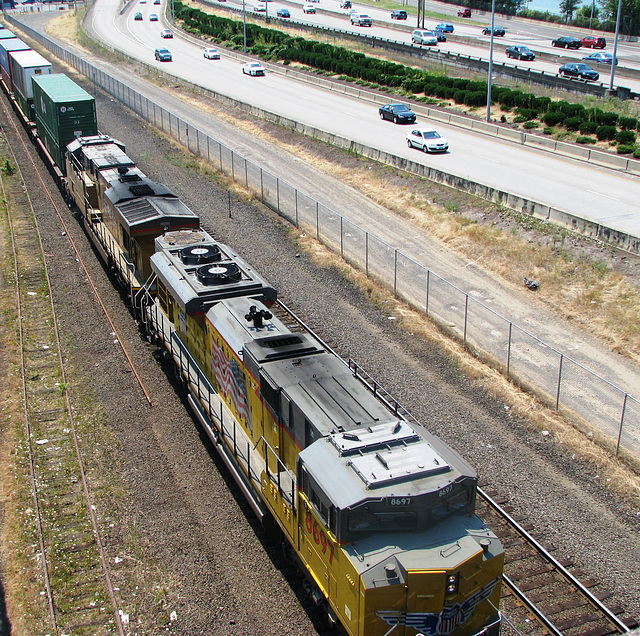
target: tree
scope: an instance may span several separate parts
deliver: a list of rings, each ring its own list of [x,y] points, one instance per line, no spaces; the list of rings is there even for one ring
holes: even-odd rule
[[[574,12],[577,10],[581,3],[581,0],[561,0],[559,7],[561,15],[564,16],[566,23],[572,20]]]
[[[637,35],[640,24],[640,0],[621,0],[622,4],[621,9],[621,32],[632,35]],[[618,8],[618,0],[598,0],[601,8],[600,21],[608,23],[607,26],[614,31]]]

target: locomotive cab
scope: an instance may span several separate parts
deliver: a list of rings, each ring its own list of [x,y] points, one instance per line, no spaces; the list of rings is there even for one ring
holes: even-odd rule
[[[482,632],[497,635],[501,620],[496,609],[499,601],[503,553],[499,540],[474,513],[477,479],[474,472],[454,453],[435,438],[424,438],[404,421],[370,426],[356,433],[338,432],[314,443],[300,453],[298,470],[301,554],[307,555],[307,569],[315,574],[314,582],[330,602],[332,610],[353,634],[383,636],[393,627],[393,634],[413,635],[417,633],[474,635]]]

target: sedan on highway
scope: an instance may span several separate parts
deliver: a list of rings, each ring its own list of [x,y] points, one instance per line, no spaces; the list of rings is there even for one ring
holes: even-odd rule
[[[599,78],[599,73],[586,64],[580,63],[568,63],[560,67],[559,72],[561,76],[580,79],[588,81],[597,81]]]
[[[267,73],[265,69],[259,62],[248,62],[243,65],[242,70],[243,74],[247,74],[253,76],[263,76]]]
[[[149,15],[149,20],[152,21],[158,21],[158,15],[154,13],[153,13]]]
[[[515,59],[531,61],[535,60],[535,53],[525,46],[512,46],[506,48],[505,52],[508,58],[515,58]]]
[[[583,60],[590,62],[594,62],[598,63],[611,65],[614,59],[612,54],[604,52],[594,52],[587,56],[583,57]],[[619,59],[615,58],[615,65],[618,65],[618,60]]]
[[[429,30],[419,29],[415,29],[412,33],[411,39],[412,43],[417,44],[431,46],[436,46],[438,43],[438,37],[433,31]]]
[[[506,35],[506,31],[503,27],[499,26],[493,26],[493,35],[497,37],[503,37]],[[482,33],[484,35],[491,35],[491,26],[487,26],[483,28]]]
[[[393,10],[390,15],[391,19],[394,20],[407,20],[408,16],[407,12],[404,10]]]
[[[606,48],[606,39],[603,37],[591,36],[587,36],[581,39],[582,46],[586,48]]]
[[[453,33],[454,29],[454,25],[450,23],[446,23],[444,22],[437,25],[436,25],[435,29],[441,31],[445,33]]]
[[[138,21],[142,21],[143,20],[143,16],[141,12],[136,12],[134,16],[134,20]]]
[[[443,152],[447,152],[449,145],[446,139],[441,136],[435,129],[429,128],[421,128],[419,129],[414,129],[406,135],[406,140],[408,148],[418,148],[422,150],[426,153]]]
[[[267,9],[267,6],[265,2],[258,2],[258,3],[254,5],[253,9],[255,12],[266,13]]]
[[[165,47],[155,49],[155,59],[162,62],[172,61],[172,55],[170,51]]]
[[[390,120],[397,124],[412,123],[416,122],[416,115],[408,106],[398,103],[391,103],[381,106],[379,109],[379,115],[382,120]]]
[[[289,9],[284,8],[280,8],[279,10],[278,8],[276,15],[281,18],[290,18],[291,16]]]
[[[303,7],[303,13],[308,14],[314,14],[316,13],[316,9],[314,5],[312,4],[305,4]]]
[[[562,37],[552,40],[552,46],[556,47],[577,49],[581,47],[583,43],[579,39],[572,37],[566,36],[562,36]]]
[[[207,59],[216,60],[220,59],[220,53],[214,48],[205,48],[203,52],[203,57]]]
[[[171,39],[173,38],[173,34],[171,30],[169,29],[163,29],[160,34],[162,38],[167,39]]]

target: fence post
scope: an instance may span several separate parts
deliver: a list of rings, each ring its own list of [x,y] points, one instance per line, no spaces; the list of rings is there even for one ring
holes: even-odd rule
[[[628,393],[625,394],[621,416],[618,436],[617,440],[616,453],[616,457],[618,456],[620,444],[621,442],[621,438],[623,427],[624,418],[625,416]]]
[[[298,191],[297,187],[294,191],[295,209],[295,223],[296,227],[299,227],[298,205]]]
[[[397,268],[398,254],[398,250],[394,248],[394,273],[393,290],[394,296],[397,296]]]
[[[316,239],[319,240],[319,203],[320,202],[316,201]]]
[[[365,232],[365,269],[367,277],[369,276],[369,232]]]
[[[506,377],[509,381],[510,373],[510,358],[512,339],[512,333],[513,323],[509,321],[508,340],[507,352],[506,371]]]
[[[558,376],[557,392],[556,399],[556,411],[558,410],[559,404],[559,399],[561,386],[562,366],[563,366],[564,354],[560,354],[560,360]]]
[[[468,315],[468,311],[469,295],[465,293],[465,307],[464,318],[463,339],[463,343],[466,344],[467,334]]]
[[[341,258],[344,258],[344,247],[343,222],[344,218],[341,214],[340,217],[340,250]]]

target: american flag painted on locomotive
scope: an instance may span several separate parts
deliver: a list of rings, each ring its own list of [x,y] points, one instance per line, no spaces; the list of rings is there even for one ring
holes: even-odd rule
[[[235,358],[228,359],[223,350],[214,337],[212,346],[211,365],[212,370],[220,391],[227,398],[231,397],[237,413],[238,417],[245,420],[252,430],[252,424],[249,412],[245,374]]]
[[[476,606],[489,597],[498,583],[498,579],[495,579],[479,590],[461,603],[446,604],[441,613],[384,611],[384,610],[377,611],[376,615],[391,626],[399,625],[409,627],[428,635],[441,635],[446,636],[452,633],[457,628],[468,620]]]

